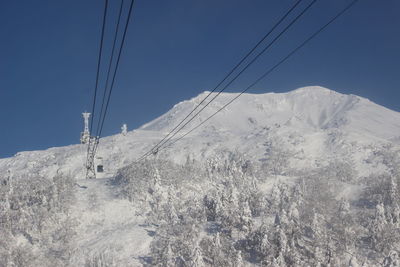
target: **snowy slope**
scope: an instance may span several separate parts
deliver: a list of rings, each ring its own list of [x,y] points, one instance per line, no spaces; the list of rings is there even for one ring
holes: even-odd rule
[[[266,143],[272,142],[285,149],[292,151],[291,167],[299,169],[320,166],[336,158],[352,160],[361,177],[379,171],[379,165],[367,163],[374,147],[389,143],[396,144],[400,139],[400,113],[387,109],[359,96],[341,94],[323,87],[305,87],[287,93],[245,94],[203,126],[171,147],[160,152],[158,157],[165,157],[181,163],[189,156],[200,160],[216,153],[237,150],[256,160],[262,159],[266,150]],[[86,155],[86,146],[80,144],[50,149],[43,151],[20,152],[13,157],[0,160],[0,173],[10,173],[12,177],[25,176],[41,176],[50,178],[58,172],[68,174],[77,179],[76,196],[77,200],[73,208],[73,215],[78,221],[76,244],[76,266],[82,266],[87,255],[95,256],[111,247],[114,251],[112,260],[120,266],[140,266],[140,258],[148,254],[152,230],[146,223],[139,210],[126,199],[121,199],[117,194],[118,190],[111,184],[111,179],[119,169],[131,163],[154,145],[187,115],[209,92],[204,92],[198,96],[177,104],[163,115],[124,136],[119,134],[101,139],[98,153],[103,159],[105,173],[98,175],[98,180],[85,180],[84,164]],[[196,118],[182,133],[206,119],[236,95],[235,93],[223,93]]]
[[[387,109],[359,96],[341,94],[322,87],[313,86],[301,88],[287,93],[245,94],[200,128],[170,148],[163,151],[163,155],[178,161],[184,160],[187,154],[199,158],[212,154],[216,150],[237,149],[255,158],[263,157],[265,139],[271,134],[280,136],[287,145],[304,154],[302,163],[312,164],[319,157],[334,157],[342,152],[360,152],[358,148],[372,144],[400,140],[400,113]],[[195,98],[179,103],[162,116],[123,136],[119,134],[101,139],[98,155],[102,157],[106,172],[105,176],[112,176],[120,168],[130,163],[155,144],[187,115],[209,92],[204,92]],[[0,171],[10,171],[16,174],[27,174],[36,172],[44,176],[53,175],[58,171],[70,174],[78,179],[84,177],[85,146],[77,144],[65,147],[53,148],[43,151],[21,152],[11,158],[0,159]],[[182,134],[212,114],[236,95],[235,93],[223,93],[183,130]]]
[[[400,128],[399,119],[399,113],[391,111],[364,98],[353,95],[345,95],[322,87],[315,86],[301,88],[287,93],[247,94],[243,95],[214,119],[211,124],[219,129],[240,132],[249,132],[249,125],[257,126],[279,124],[302,130],[311,131],[345,127],[347,131],[363,132],[370,137],[388,139],[397,135]],[[210,92],[205,92],[190,100],[177,104],[166,114],[141,127],[144,130],[168,131],[175,125]],[[192,124],[196,124],[203,120],[225,104],[237,94],[231,93],[222,93]],[[209,98],[210,99],[217,93],[213,93]]]
[[[149,234],[152,230],[149,226],[145,226],[145,222],[143,216],[138,216],[134,206],[129,200],[120,198],[116,194],[116,190],[111,184],[110,179],[106,178],[92,180],[83,180],[78,182],[79,186],[77,190],[77,201],[73,208],[74,216],[80,222],[76,230],[79,234],[76,240],[76,251],[77,255],[74,260],[74,266],[84,266],[84,258],[89,256],[93,257],[105,251],[112,252],[113,262],[119,266],[141,266],[139,257],[145,255],[149,252],[148,248],[152,238]],[[129,264],[126,260],[129,259]]]

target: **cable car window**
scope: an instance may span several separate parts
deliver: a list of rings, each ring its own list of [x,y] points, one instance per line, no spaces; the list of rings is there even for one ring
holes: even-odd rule
[[[97,172],[101,173],[102,171],[103,173],[103,165],[98,165],[97,168]]]

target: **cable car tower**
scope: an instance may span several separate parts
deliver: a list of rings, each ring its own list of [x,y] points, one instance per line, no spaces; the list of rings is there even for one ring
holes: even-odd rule
[[[86,169],[86,178],[89,179],[96,178],[96,174],[94,160],[95,155],[97,146],[99,141],[98,137],[94,137],[90,135],[89,126],[89,120],[91,113],[85,112],[82,115],[84,119],[84,130],[81,134],[80,140],[82,145],[83,144],[87,144],[88,146],[88,153],[86,163],[85,165]]]
[[[89,137],[88,146],[88,151],[86,163],[86,179],[94,179],[96,178],[95,161],[94,163],[95,155],[99,141],[98,137],[91,136]]]

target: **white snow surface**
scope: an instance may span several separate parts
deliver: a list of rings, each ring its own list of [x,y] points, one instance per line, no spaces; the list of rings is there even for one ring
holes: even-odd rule
[[[356,157],[366,157],[365,149],[368,145],[389,142],[400,142],[400,113],[388,109],[359,96],[341,94],[323,87],[313,86],[302,88],[286,93],[244,94],[234,102],[202,126],[172,146],[162,151],[163,155],[179,162],[185,160],[187,153],[198,159],[211,155],[215,150],[236,149],[256,159],[262,157],[264,150],[264,143],[268,134],[273,133],[281,137],[289,145],[294,147],[302,159],[301,164],[314,164],[316,159],[321,157],[328,158],[337,157],[350,152]],[[102,176],[111,178],[118,169],[130,163],[146,152],[159,141],[189,113],[209,92],[204,92],[196,97],[179,103],[163,115],[124,136],[120,134],[101,138],[97,155],[102,157],[106,173]],[[78,144],[64,147],[51,148],[44,151],[21,152],[10,158],[0,159],[0,172],[9,170],[13,173],[26,175],[35,171],[44,176],[51,176],[60,171],[71,175],[78,179],[83,178],[85,173],[84,166],[87,146]],[[174,138],[177,138],[208,117],[234,97],[237,93],[222,93]],[[217,93],[213,93],[208,99],[212,98]],[[199,108],[203,107],[207,100]]]
[[[354,161],[361,176],[378,170],[366,164],[373,145],[400,142],[400,113],[388,109],[359,96],[341,94],[323,87],[313,86],[302,88],[286,93],[244,94],[225,109],[201,127],[169,148],[162,151],[161,155],[178,162],[183,162],[187,155],[201,160],[219,150],[237,150],[256,160],[262,158],[265,150],[264,144],[268,135],[279,136],[285,146],[296,152],[296,157],[290,162],[297,168],[318,166],[324,164],[321,160],[349,157]],[[148,251],[151,240],[148,229],[144,226],[143,218],[137,215],[132,203],[115,195],[115,189],[110,183],[110,177],[114,176],[118,170],[135,160],[154,145],[185,117],[209,92],[204,92],[194,98],[177,104],[163,115],[124,136],[120,134],[101,138],[98,153],[103,159],[105,173],[98,175],[98,180],[84,180],[85,172],[86,146],[79,144],[38,151],[21,152],[10,158],[0,159],[0,173],[10,172],[13,176],[29,176],[35,173],[50,178],[59,171],[77,178],[77,201],[73,214],[79,221],[77,248],[84,253],[98,253],[110,246],[116,249],[120,266],[127,266],[123,260],[130,259],[129,263],[135,266],[139,265],[139,257],[145,256]],[[204,120],[238,94],[235,93],[223,93],[183,130],[182,134]],[[91,197],[96,201],[87,201]],[[216,94],[212,93],[209,99]]]
[[[79,180],[78,184],[76,205],[72,209],[74,218],[79,222],[77,230],[76,246],[77,252],[73,262],[75,266],[84,266],[84,259],[88,256],[95,256],[101,253],[109,253],[113,260],[116,266],[143,266],[140,262],[140,257],[149,254],[149,246],[152,239],[150,234],[153,229],[145,224],[143,217],[138,215],[134,205],[129,200],[120,198],[116,195],[115,189],[111,183],[111,179],[107,178],[101,178],[90,180]]]

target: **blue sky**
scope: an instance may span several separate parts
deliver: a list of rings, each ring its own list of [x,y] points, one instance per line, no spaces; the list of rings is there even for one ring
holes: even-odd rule
[[[178,102],[195,96],[205,90],[211,90],[215,85],[261,37],[284,12],[293,4],[294,0],[167,0],[137,0],[110,105],[110,109],[103,133],[107,135],[119,132],[121,124],[126,122],[131,130],[162,114]],[[44,149],[50,147],[78,143],[82,125],[81,111],[90,110],[94,86],[103,4],[102,0],[38,0],[4,1],[0,10],[0,158],[11,156],[19,151]],[[360,95],[396,111],[400,111],[400,48],[400,0],[361,0],[352,9],[253,90],[252,93],[283,92],[309,85],[321,85],[340,92]],[[236,82],[227,91],[238,92],[330,18],[351,0],[319,0],[298,24]],[[111,0],[110,14],[116,14],[119,1]],[[108,42],[105,49],[110,48],[111,23],[106,36]]]

